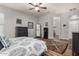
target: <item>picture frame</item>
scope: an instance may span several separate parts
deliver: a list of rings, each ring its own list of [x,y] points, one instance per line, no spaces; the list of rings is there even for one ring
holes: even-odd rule
[[[45,26],[48,26],[48,22],[45,22]]]
[[[33,22],[28,22],[28,29],[33,29]]]
[[[22,19],[17,18],[16,23],[17,24],[22,24]]]

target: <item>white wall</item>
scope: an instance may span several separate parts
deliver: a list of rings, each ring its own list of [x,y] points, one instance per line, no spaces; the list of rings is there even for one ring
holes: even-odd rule
[[[76,11],[68,12],[61,15],[61,28],[62,26],[61,31],[61,39],[71,39],[71,35],[69,33],[69,22],[73,20],[79,20],[79,19],[71,19],[71,16],[74,15],[78,15],[79,17],[79,11],[77,9]],[[64,26],[63,28],[63,24],[66,24],[65,28]],[[72,29],[71,28],[71,30],[72,30]]]
[[[0,35],[3,36],[4,34],[3,30],[4,26],[4,14],[0,13]]]
[[[48,26],[47,27],[49,28],[48,32],[49,30],[48,37],[50,39],[54,38],[53,37],[53,17],[55,16],[59,17],[61,15],[57,14],[51,13],[50,12],[45,14],[46,15],[43,15],[39,17],[31,15],[30,16],[27,12],[27,14],[13,10],[8,8],[2,7],[0,5],[0,13],[3,13],[5,15],[4,20],[5,18],[4,29],[4,34],[8,37],[15,37],[15,27],[18,26],[26,26],[27,28],[28,24],[26,23],[31,22],[35,23],[34,24],[34,29],[29,29],[28,32],[29,37],[35,37],[35,32],[36,34],[35,29],[35,25],[36,23],[40,23],[42,27],[41,31],[42,33],[42,38],[43,36],[43,28],[46,27],[45,24],[45,22],[48,22]],[[16,24],[16,20],[17,18],[22,19],[23,22],[22,25],[18,25]],[[57,28],[56,31],[58,31],[58,32],[56,32],[56,33],[60,34],[58,33],[59,31],[57,30],[58,28],[57,26]],[[57,22],[59,22],[58,20]],[[38,22],[38,20],[39,20],[39,21]],[[58,24],[57,23],[57,25],[58,25]]]
[[[78,29],[79,25],[79,20],[73,20],[75,21],[70,21],[69,24],[69,38],[73,39],[72,38],[72,33],[75,32],[79,32],[79,27]]]
[[[42,33],[42,38],[43,36],[43,29],[45,26],[45,22],[48,22],[49,33],[48,34],[48,38],[51,39],[53,38],[53,29],[54,31],[53,25],[53,21],[54,21],[53,17],[60,17],[60,21],[58,20],[56,20],[56,24],[57,26],[55,27],[58,27],[54,30],[56,30],[56,34],[59,35],[60,40],[61,39],[70,39],[69,36],[70,38],[69,31],[69,21],[73,20],[71,19],[70,18],[71,15],[76,15],[74,14],[79,15],[79,11],[77,9],[76,11],[63,13],[64,14],[58,14],[52,13],[50,12],[46,14],[39,18],[39,23],[41,23],[42,27],[42,31],[41,29]],[[65,24],[67,26],[62,26]],[[79,20],[78,18],[77,20]],[[78,26],[78,28],[79,28],[79,27]]]
[[[37,18],[31,15],[23,13],[10,9],[3,7],[0,6],[0,13],[3,13],[5,15],[4,18],[5,21],[4,26],[4,34],[8,37],[15,37],[15,27],[19,25],[16,24],[16,20],[17,18],[22,19],[23,23],[24,24],[18,26],[26,26],[27,28],[27,25],[28,27],[27,22],[33,22],[34,24],[34,28],[33,29],[29,29],[28,31],[28,35],[31,37],[35,37],[35,25],[37,21]]]
[[[50,12],[46,14],[39,18],[39,23],[40,23],[42,27],[41,32],[42,30],[42,38],[43,36],[43,32],[44,34],[43,29],[44,27],[48,27],[48,38],[51,39],[53,38],[53,17],[59,17],[61,15],[57,14],[51,13]],[[48,22],[48,26],[45,26],[45,22]]]
[[[61,26],[57,26],[56,30],[56,34],[59,34],[60,32],[60,38],[63,39],[69,39],[69,21],[71,20],[70,17],[71,15],[78,14],[79,15],[79,13],[78,13],[79,11],[70,12],[65,13],[61,14],[57,14],[49,12],[39,17],[32,15],[31,16],[28,12],[27,14],[25,13],[24,13],[10,9],[3,7],[0,6],[0,13],[3,13],[4,15],[4,21],[5,19],[4,28],[4,32],[6,36],[11,37],[15,37],[15,27],[18,26],[16,23],[16,19],[18,18],[22,19],[23,22],[22,25],[19,25],[20,26],[27,26],[25,27],[29,26],[26,24],[29,22],[33,22],[34,24],[34,29],[29,29],[28,32],[29,37],[35,37],[35,25],[36,23],[40,23],[42,28],[41,27],[42,36],[43,38],[43,29],[44,27],[48,27],[49,28],[48,32],[49,30],[48,37],[50,39],[54,38],[53,37],[53,28],[54,30],[53,25],[53,17],[60,17],[60,21],[55,21],[58,23],[55,25],[59,25]],[[45,26],[45,22],[48,22],[48,26]],[[63,25],[64,24],[67,26],[63,27]]]

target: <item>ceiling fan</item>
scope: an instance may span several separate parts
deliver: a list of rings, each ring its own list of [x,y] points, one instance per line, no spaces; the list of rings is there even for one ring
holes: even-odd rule
[[[47,7],[41,7],[42,3],[38,3],[34,4],[32,3],[28,3],[34,7],[30,8],[29,9],[29,10],[33,10],[34,9],[38,12],[40,12],[40,9],[47,9]]]

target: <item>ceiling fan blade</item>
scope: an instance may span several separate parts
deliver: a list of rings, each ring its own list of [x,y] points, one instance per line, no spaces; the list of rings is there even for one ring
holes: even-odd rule
[[[43,4],[41,3],[37,4],[39,5]]]
[[[35,9],[33,8],[29,8],[29,10]]]
[[[47,7],[39,7],[43,9],[47,9]]]
[[[30,3],[29,2],[30,5],[35,6],[34,4]]]

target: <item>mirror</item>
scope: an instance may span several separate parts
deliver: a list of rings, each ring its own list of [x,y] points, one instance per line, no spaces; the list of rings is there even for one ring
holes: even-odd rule
[[[41,38],[41,24],[36,24],[36,37]]]

